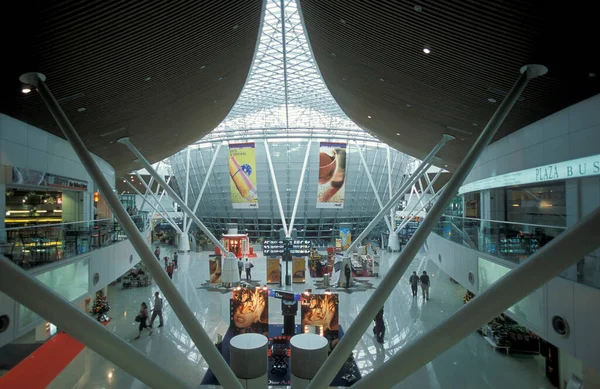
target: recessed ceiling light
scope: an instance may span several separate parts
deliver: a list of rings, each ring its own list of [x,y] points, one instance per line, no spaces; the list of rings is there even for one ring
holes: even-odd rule
[[[379,78],[380,81],[383,82],[384,82],[384,79],[383,78]]]
[[[32,91],[30,87],[23,87],[22,89],[22,93],[27,94],[31,92]]]
[[[429,54],[431,51],[430,49],[426,47],[426,48],[423,49],[423,51],[425,54]]]
[[[335,57],[337,55],[333,52],[331,52],[331,55]]]
[[[367,118],[370,119],[373,117],[369,115],[368,114]]]
[[[224,78],[222,77],[220,77],[219,76],[218,81],[220,81]]]
[[[77,112],[85,112],[86,110],[86,108],[84,107],[79,107],[81,108],[77,108]]]
[[[213,103],[217,103],[217,100],[214,100]]]
[[[488,98],[487,101],[491,103],[496,103],[497,101],[496,99],[492,98]]]
[[[478,123],[474,122],[473,121],[472,125],[477,127],[478,125]]]
[[[203,65],[199,68],[202,70],[206,68],[206,65]]]
[[[422,6],[418,5],[416,5],[412,8],[417,12],[421,12],[423,10]]]
[[[237,25],[234,25],[232,29],[235,30],[240,26],[236,24]]]
[[[443,166],[448,167],[448,165],[446,164]]]
[[[397,136],[400,136],[400,133],[396,133]]]
[[[342,78],[343,82],[344,81],[348,80],[346,78]]]
[[[346,21],[344,19],[340,19],[340,23],[342,24],[346,24]]]
[[[592,78],[596,77],[596,73],[592,72],[591,72],[587,75],[591,78]]]
[[[151,79],[151,77],[149,76],[145,78],[144,81],[150,81]]]
[[[409,104],[406,104],[406,107],[410,107],[409,108],[413,106]]]

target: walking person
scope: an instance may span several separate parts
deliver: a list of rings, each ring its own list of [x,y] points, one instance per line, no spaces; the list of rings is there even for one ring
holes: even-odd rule
[[[155,292],[155,296],[154,303],[152,311],[152,315],[150,321],[149,327],[151,328],[153,327],[153,323],[157,316],[159,317],[159,326],[157,327],[163,327],[163,318],[162,313],[163,303],[163,299],[159,296],[159,292]]]
[[[173,254],[173,260],[174,268],[177,269],[178,267],[178,253],[176,250]]]
[[[165,256],[164,258],[165,266],[165,270],[168,266],[169,262],[169,257]]]
[[[155,255],[160,262],[160,252],[161,254],[159,246],[157,246],[154,252]]]
[[[423,273],[420,278],[420,280],[422,291],[423,299],[425,299],[429,300],[430,277],[428,276],[426,271],[423,271]]]
[[[346,289],[350,287],[350,280],[351,272],[350,265],[348,264],[346,264],[344,269],[346,281],[346,285],[345,287]]]
[[[167,265],[166,270],[166,271],[170,279],[172,280],[173,276],[173,270],[174,272],[173,263],[171,262]]]
[[[238,264],[238,270],[240,282],[242,279],[242,272],[244,269],[244,263],[241,258],[238,260],[237,266]]]
[[[413,297],[416,297],[417,295],[418,285],[420,280],[418,275],[417,274],[415,270],[409,279],[409,283],[411,287]]]
[[[384,310],[383,306],[375,317],[374,320],[375,324],[373,329],[374,335],[376,335],[377,342],[381,344],[383,344],[384,340],[385,330],[385,324],[383,318]]]
[[[153,334],[152,333],[152,329],[147,327],[148,313],[147,306],[145,302],[142,302],[140,311],[136,317],[135,320],[140,323],[139,324],[139,332],[135,339],[139,339],[143,330],[146,329],[149,331],[149,335]]]
[[[247,257],[246,259],[246,263],[245,261],[244,266],[246,273],[246,277],[247,281],[250,281],[251,279],[251,270],[253,266],[254,265],[250,262],[249,261]]]

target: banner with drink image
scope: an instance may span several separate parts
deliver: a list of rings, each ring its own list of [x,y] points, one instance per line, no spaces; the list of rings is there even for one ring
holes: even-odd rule
[[[254,209],[258,208],[258,202],[256,184],[257,183],[256,176],[255,143],[246,143],[242,144],[229,144],[229,163],[230,183],[232,202],[233,209]]]
[[[343,143],[320,142],[319,165],[319,169],[317,203],[316,208],[322,208],[339,209],[343,208],[345,192],[347,145]]]

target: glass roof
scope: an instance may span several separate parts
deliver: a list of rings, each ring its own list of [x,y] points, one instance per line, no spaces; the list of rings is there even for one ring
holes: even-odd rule
[[[265,5],[263,23],[256,53],[247,81],[236,103],[228,115],[220,125],[197,143],[213,142],[222,140],[302,137],[353,139],[368,141],[377,140],[352,122],[340,108],[325,85],[312,54],[305,32],[297,4],[295,0],[267,0]]]

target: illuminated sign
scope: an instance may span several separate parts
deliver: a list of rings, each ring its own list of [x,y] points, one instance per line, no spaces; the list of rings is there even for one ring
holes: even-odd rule
[[[476,181],[462,186],[457,193],[461,194],[489,189],[513,186],[552,181],[600,175],[600,154],[593,156],[572,160],[509,173]]]

